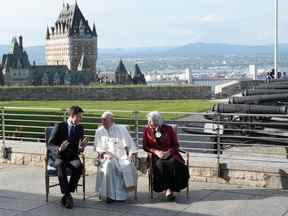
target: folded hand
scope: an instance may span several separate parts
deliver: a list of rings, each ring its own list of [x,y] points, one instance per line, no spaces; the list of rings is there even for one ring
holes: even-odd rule
[[[58,149],[59,152],[63,152],[67,147],[69,145],[69,141],[67,140],[63,141],[63,142]]]
[[[131,154],[130,156],[129,154],[128,160],[132,162],[136,160],[136,154]]]
[[[169,150],[165,152],[164,151],[164,156],[162,157],[166,158],[169,158],[171,156],[171,152]]]
[[[80,148],[79,146],[81,152],[83,152],[87,146],[88,144],[88,139],[86,136],[81,142],[80,140],[80,146],[79,144]]]
[[[155,153],[158,158],[163,159],[170,157],[171,153],[168,149],[168,151],[163,151],[157,150]]]
[[[156,151],[155,152],[156,156],[161,159],[164,158],[164,154],[165,155],[163,151],[158,150]]]

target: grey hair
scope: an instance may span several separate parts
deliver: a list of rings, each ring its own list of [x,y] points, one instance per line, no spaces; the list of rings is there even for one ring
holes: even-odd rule
[[[148,113],[146,117],[147,117],[148,122],[152,122],[160,126],[164,123],[164,121],[161,113],[157,111],[153,111],[153,112]]]
[[[108,111],[104,112],[101,116],[101,118],[107,118],[108,117],[113,118],[114,114],[112,112]]]

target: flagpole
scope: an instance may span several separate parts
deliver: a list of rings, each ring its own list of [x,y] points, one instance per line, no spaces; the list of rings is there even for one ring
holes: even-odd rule
[[[278,51],[279,47],[278,45],[279,41],[278,30],[278,18],[279,20],[278,16],[279,4],[278,0],[275,0],[275,9],[274,28],[275,26],[274,33],[274,62],[275,78],[276,79],[280,78],[278,76],[278,56],[279,52]]]

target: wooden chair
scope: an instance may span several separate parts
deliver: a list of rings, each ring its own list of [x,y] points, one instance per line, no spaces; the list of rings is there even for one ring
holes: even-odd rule
[[[153,178],[154,180],[153,171],[154,166],[152,157],[153,157],[152,153],[149,153],[148,156],[148,161],[149,165],[148,174],[149,187],[150,197],[152,199],[154,198],[153,193],[154,195],[153,184]],[[186,162],[185,164],[188,168],[189,171],[189,159],[190,157],[189,152],[186,152],[182,150],[179,150],[180,153],[185,154],[186,154]],[[189,186],[189,182],[186,189],[186,197],[188,200],[189,196],[190,189]],[[177,125],[173,124],[169,124],[169,126],[171,126],[176,134],[177,136]]]
[[[101,162],[100,157],[97,156],[95,163],[95,165],[97,168],[97,175],[99,174],[100,170]],[[137,181],[134,192],[134,200],[138,200],[138,181]],[[138,159],[136,155],[136,158],[134,162],[134,165],[137,169],[138,163]],[[125,150],[128,157],[129,154],[129,149],[126,146]],[[127,128],[128,131],[129,127],[128,125],[121,125],[124,126]],[[100,155],[98,151],[97,153],[99,155]]]
[[[53,127],[50,127],[46,129],[45,134],[46,149],[45,166],[45,184],[46,198],[46,202],[48,202],[49,198],[50,188],[53,188],[59,186],[59,183],[54,184],[50,185],[50,178],[54,178],[58,177],[58,173],[56,168],[54,164],[55,161],[54,160],[49,149],[48,148],[48,141],[53,129]],[[82,187],[83,191],[83,200],[87,199],[86,198],[86,187],[85,174],[86,176],[85,167],[85,156],[83,153],[80,155],[80,159],[82,160],[83,165],[82,184],[78,184],[79,187]],[[68,168],[67,170],[68,176],[69,176],[71,172]]]

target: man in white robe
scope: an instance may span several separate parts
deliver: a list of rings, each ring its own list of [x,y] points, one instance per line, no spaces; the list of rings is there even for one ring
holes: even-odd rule
[[[136,188],[137,182],[137,171],[133,162],[137,153],[137,148],[126,127],[122,125],[118,125],[114,123],[113,114],[110,112],[104,112],[101,118],[102,126],[96,130],[95,137],[95,149],[98,154],[100,162],[100,165],[98,169],[96,181],[96,192],[102,200],[104,200],[108,203],[115,201],[124,201],[128,199],[129,190],[130,191]]]

